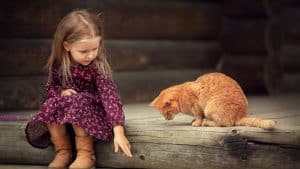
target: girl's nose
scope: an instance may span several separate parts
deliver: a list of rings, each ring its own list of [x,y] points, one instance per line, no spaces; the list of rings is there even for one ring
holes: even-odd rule
[[[93,52],[92,51],[88,53],[87,57],[88,59],[92,59],[93,57]]]

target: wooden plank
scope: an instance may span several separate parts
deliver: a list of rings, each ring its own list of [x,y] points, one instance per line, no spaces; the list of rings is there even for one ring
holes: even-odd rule
[[[42,165],[44,166],[40,165],[19,165],[7,164],[9,165],[0,164],[0,168],[3,169],[48,169],[48,166],[46,165]],[[112,168],[104,168],[100,167],[102,168],[96,168],[99,169],[114,169]]]
[[[152,39],[215,39],[219,31],[221,15],[220,3],[195,1],[192,2],[179,0],[171,1],[161,1],[155,0],[151,1],[143,0],[136,0],[128,2],[124,0],[104,0],[100,1],[94,0],[82,1],[78,0],[72,1],[65,0],[54,3],[50,0],[42,1],[18,1],[14,0],[3,4],[0,15],[1,30],[0,37],[38,37],[47,38],[52,37],[58,23],[61,18],[69,12],[75,9],[84,9],[86,8],[104,12],[105,20],[105,36],[108,38],[117,38]]]
[[[264,118],[276,119],[277,123],[277,129],[270,131],[257,128],[245,127],[200,127],[196,128],[191,126],[192,117],[181,115],[177,116],[173,121],[165,121],[156,110],[144,104],[137,104],[125,105],[126,119],[126,134],[132,146],[133,154],[133,158],[128,158],[120,153],[114,153],[112,143],[107,143],[97,142],[96,147],[97,167],[103,167],[126,168],[183,168],[199,168],[199,166],[204,166],[208,169],[224,168],[225,169],[236,169],[240,168],[251,169],[256,168],[295,169],[300,167],[299,154],[300,156],[300,119],[298,95],[282,95],[279,97],[249,97],[250,111],[253,112],[250,116],[262,117],[259,112],[267,113]],[[0,125],[1,136],[0,143],[1,152],[0,157],[0,163],[4,162],[9,163],[36,164],[47,165],[53,156],[53,147],[43,150],[30,148],[24,137],[24,132],[25,122],[1,122]],[[292,111],[287,111],[283,113],[281,110],[287,110],[293,107]],[[287,122],[295,119],[295,124]],[[283,119],[287,116],[287,120]]]
[[[105,47],[107,51],[109,60],[114,71],[139,70],[174,69],[183,69],[185,68],[194,69],[202,68],[200,69],[214,68],[220,56],[221,50],[219,44],[215,41],[183,41],[161,40],[107,40],[105,43]],[[51,46],[51,39],[0,39],[0,76],[40,75],[45,75],[47,71],[44,67],[50,54]]]
[[[262,0],[249,0],[245,1],[235,0],[225,0],[223,4],[224,11],[224,15],[227,17],[231,17],[238,18],[240,17],[245,18],[252,18],[263,17],[267,17],[266,13],[264,9],[264,1]]]
[[[124,103],[144,101],[149,101],[157,95],[161,89],[165,88],[168,86],[187,81],[193,80],[208,70],[198,69],[192,69],[190,70],[160,70],[154,71],[124,72],[117,72],[114,74],[114,78],[119,90],[122,100]],[[44,98],[43,93],[43,87],[46,82],[46,76],[25,76],[21,77],[18,76],[14,77],[0,77],[0,109],[37,109],[41,104]]]
[[[285,25],[281,28],[283,28],[283,37],[285,42],[290,43],[299,42],[300,40],[300,26],[299,22],[300,16],[300,6],[298,7],[294,7],[293,6],[283,9],[282,16],[282,25]]]
[[[220,43],[224,52],[229,53],[242,54],[240,53],[255,54],[265,54],[267,51],[265,43],[265,32],[267,21],[268,20],[262,19],[253,19],[241,20],[225,18],[223,22],[223,29],[220,34]]]
[[[295,43],[293,44],[289,43],[291,44],[286,44],[282,45],[281,54],[281,58],[280,56],[281,61],[283,64],[283,68],[285,72],[290,73],[295,73],[300,72],[300,66],[299,68],[300,62],[300,57],[299,59],[300,51],[300,44]]]
[[[268,60],[268,56],[258,55],[236,55],[224,54],[220,60],[216,70],[223,72],[231,76],[239,83],[246,93],[265,93],[274,94],[279,92],[280,87],[282,78],[281,75],[281,69],[279,63],[275,62],[275,60],[269,59]]]

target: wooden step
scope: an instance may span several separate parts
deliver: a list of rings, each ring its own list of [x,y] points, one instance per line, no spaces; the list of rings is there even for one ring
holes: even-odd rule
[[[105,40],[105,46],[113,71],[155,70],[160,69],[214,69],[221,54],[221,49],[217,41],[187,41],[165,40]],[[46,63],[51,51],[51,39],[0,39],[0,76],[46,75],[47,70],[45,68]]]
[[[212,70],[205,70],[200,68],[198,69],[167,70],[145,71],[139,71],[117,72],[114,73],[114,79],[118,87],[122,100],[124,103],[145,101],[149,101],[155,97],[161,90],[171,85],[193,80],[202,74],[209,71],[214,71]],[[17,76],[13,77],[9,76],[10,77],[0,77],[0,109],[34,109],[39,107],[44,99],[43,91],[43,87],[46,82],[47,78],[46,76]]]
[[[220,26],[220,21],[222,13],[220,1],[192,1],[174,0],[170,1],[164,0],[134,0],[129,2],[125,0],[85,0],[87,1],[75,0],[72,1],[64,0],[54,3],[51,1],[23,1],[21,2],[12,0],[10,2],[2,4],[0,15],[0,22],[3,26],[1,28],[0,37],[41,37],[45,38],[53,37],[56,27],[61,18],[74,9],[91,9],[100,12],[104,12],[105,22],[105,37],[109,38],[140,39],[215,39],[218,34]]]
[[[255,168],[266,169],[272,167],[272,169],[298,169],[300,166],[299,158],[300,154],[299,146],[300,130],[299,95],[294,94],[290,95],[283,95],[275,97],[257,96],[249,97],[250,111],[252,116],[272,119],[277,121],[277,128],[271,131],[250,127],[191,127],[192,118],[188,116],[179,115],[172,121],[165,121],[157,111],[145,104],[130,104],[123,106],[126,113],[126,133],[132,146],[133,158],[126,158],[122,153],[114,153],[112,142],[108,143],[97,142],[95,146],[97,159],[96,163],[98,167],[131,168],[146,168],[183,169],[198,168],[203,165],[207,169],[214,169],[218,168],[229,169],[251,169]],[[47,165],[52,159],[54,155],[54,151],[52,146],[46,149],[37,149],[30,146],[26,141],[24,135],[24,129],[26,122],[20,121],[18,122],[0,122],[1,139],[0,140],[0,163],[28,164],[33,165]]]

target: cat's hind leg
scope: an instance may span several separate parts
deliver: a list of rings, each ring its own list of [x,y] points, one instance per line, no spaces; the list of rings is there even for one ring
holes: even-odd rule
[[[217,125],[215,126],[222,127],[227,127],[234,126],[235,121],[230,117],[230,115],[225,114],[227,113],[221,112],[216,112],[211,115],[212,119],[212,121]]]

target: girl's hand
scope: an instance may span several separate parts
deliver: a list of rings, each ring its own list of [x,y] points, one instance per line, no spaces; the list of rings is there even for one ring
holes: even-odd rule
[[[71,89],[65,89],[67,90],[62,90],[61,95],[62,96],[71,96],[73,94],[77,94],[77,92],[75,90]]]
[[[120,147],[125,154],[126,156],[131,157],[132,157],[131,148],[130,144],[124,133],[124,128],[121,126],[115,126],[114,129],[114,140],[115,152],[118,152],[119,148]]]

